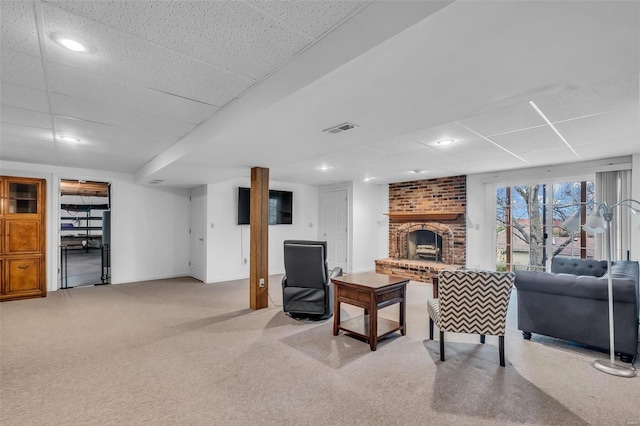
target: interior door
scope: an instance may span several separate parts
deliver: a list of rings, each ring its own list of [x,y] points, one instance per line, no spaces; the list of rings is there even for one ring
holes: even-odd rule
[[[204,274],[205,268],[205,203],[206,197],[204,193],[192,193],[191,200],[191,208],[190,261],[190,276],[204,282],[205,278]]]
[[[329,268],[342,267],[344,271],[348,271],[348,193],[346,189],[342,189],[323,192],[322,201],[322,223],[323,239],[327,241],[327,258]]]

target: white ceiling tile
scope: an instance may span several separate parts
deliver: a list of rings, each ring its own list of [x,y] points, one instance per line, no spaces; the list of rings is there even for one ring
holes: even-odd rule
[[[462,161],[472,160],[477,161],[517,161],[521,164],[525,164],[509,153],[497,146],[483,139],[475,139],[477,140],[463,141],[444,146],[433,146],[435,150],[445,153],[450,156],[458,158]]]
[[[406,137],[414,140],[424,145],[436,148],[442,148],[436,144],[437,141],[448,139],[452,139],[458,142],[466,142],[476,140],[480,137],[479,136],[458,123],[448,123],[446,124],[432,127],[407,134]]]
[[[80,146],[59,146],[57,154],[58,162],[58,166],[76,167],[81,164],[84,169],[105,170],[127,173],[133,173],[147,162],[146,156],[138,156],[128,153],[124,156],[112,149],[110,152],[97,151]]]
[[[114,104],[110,104],[104,103],[99,100],[80,98],[53,93],[51,96],[54,115],[65,118],[71,118],[79,120],[114,126],[122,121],[122,116],[130,113],[130,111],[119,107]]]
[[[52,164],[55,160],[56,156],[55,145],[51,142],[35,140],[29,140],[6,135],[3,128],[2,135],[2,142],[0,145],[0,159],[8,161],[14,161],[43,164]]]
[[[101,122],[111,122],[105,117],[118,116],[134,111],[150,114],[190,123],[197,124],[210,117],[216,112],[219,108],[203,103],[189,100],[157,91],[125,83],[109,77],[61,64],[53,64],[50,68],[50,84],[53,94],[52,101],[54,108],[54,113]]]
[[[374,149],[372,149],[366,146],[357,147],[351,148],[343,152],[341,151],[338,155],[342,155],[347,158],[354,158],[366,163],[368,162],[379,161],[389,157],[391,154]]]
[[[601,143],[609,146],[612,139],[635,139],[640,147],[640,111],[637,105],[607,113],[559,123],[554,125],[573,147],[595,143]]]
[[[399,136],[363,145],[364,147],[389,154],[394,154],[415,151],[425,149],[425,145],[421,144],[418,142],[405,136]]]
[[[15,108],[3,105],[1,108],[1,120],[3,124],[14,124],[35,127],[45,129],[51,129],[51,118],[49,114],[19,108]]]
[[[5,137],[19,138],[24,140],[35,141],[53,142],[53,134],[51,128],[40,128],[8,123],[3,123],[1,129],[2,140],[4,144]]]
[[[137,112],[133,112],[124,118],[118,129],[120,138],[124,140],[128,139],[130,143],[144,145],[145,149],[149,149],[150,146],[161,148],[166,148],[194,128],[194,125],[187,123],[164,119],[160,117],[142,114]]]
[[[6,49],[3,49],[0,61],[0,74],[2,82],[26,87],[35,89],[46,90],[45,82],[41,58]]]
[[[565,146],[562,141],[548,125],[506,134],[494,136],[489,139],[508,150],[518,155],[528,152],[557,148]]]
[[[34,89],[7,83],[2,83],[0,89],[0,100],[2,105],[31,110],[40,112],[49,113],[49,108],[46,90]]]
[[[191,188],[199,186],[204,182],[214,183],[226,181],[240,177],[250,178],[250,169],[246,168],[238,169],[239,168],[209,167],[195,167],[191,165],[186,166],[173,163],[162,170],[153,177],[171,182],[171,186],[183,186]],[[147,182],[151,181],[151,178]]]
[[[449,175],[474,174],[475,173],[484,173],[493,171],[508,170],[514,169],[522,167],[523,162],[519,161],[503,162],[498,161],[492,162],[465,161],[455,164],[447,165],[446,169]]]
[[[315,38],[319,37],[357,10],[368,3],[364,1],[328,1],[324,0],[310,1],[299,1],[295,0],[275,1],[251,0],[249,3],[262,9]]]
[[[117,125],[105,124],[72,119],[56,116],[55,119],[57,132],[76,136],[83,140],[91,141],[96,139],[107,140],[113,143],[112,147],[129,152],[146,153],[147,161],[172,144],[187,132],[192,129],[193,125],[164,119],[160,117],[149,116],[131,111],[128,115],[123,115]]]
[[[34,3],[30,1],[12,1],[2,0],[0,4],[1,37],[2,55],[5,55],[5,49],[11,49],[34,56],[40,56],[38,36],[36,26]]]
[[[87,100],[70,99],[57,95],[54,99],[54,106],[56,113],[56,121],[65,131],[74,132],[78,134],[107,137],[125,141],[129,144],[141,145],[141,149],[148,149],[150,145],[167,147],[193,128],[196,125],[175,120],[169,118],[120,109],[113,106]],[[84,106],[84,110],[76,109]],[[82,119],[70,119],[70,117]]]
[[[79,138],[83,139],[90,136],[109,138],[114,137],[117,133],[117,128],[112,125],[93,122],[57,116],[54,119],[57,132],[79,137]]]
[[[636,72],[586,87],[577,88],[535,100],[537,105],[554,125],[558,121],[570,119],[632,106],[637,106],[639,101],[639,76]]]
[[[126,84],[134,84],[218,106],[224,105],[252,85],[254,81],[150,43],[85,18],[69,14],[54,7],[43,5],[46,33],[72,31],[94,45],[96,52],[90,55],[73,53],[59,46],[47,37],[47,51],[51,60],[122,80]]]
[[[570,149],[565,146],[552,149],[527,152],[522,154],[522,157],[526,160],[533,166],[556,164],[574,162],[580,160]]]
[[[108,26],[217,66],[254,79],[260,79],[289,60],[297,52],[311,41],[269,16],[241,2],[204,1],[172,2],[146,1],[98,2],[76,1],[56,1],[51,3],[74,13],[104,24]],[[231,44],[234,48],[228,49]]]
[[[381,161],[371,162],[383,168],[388,167],[407,170],[432,170],[440,168],[452,163],[457,163],[465,160],[431,148],[424,147],[425,149],[408,152],[399,153],[388,157]]]
[[[546,123],[533,108],[527,103],[519,103],[508,107],[495,110],[459,120],[458,121],[464,125],[484,136],[490,136],[522,129],[543,125]]]
[[[367,164],[372,162],[381,161],[384,159],[389,157],[389,155],[381,152],[369,149],[365,147],[353,147],[319,156],[314,159],[322,159],[324,163],[337,164],[346,167],[346,168],[360,164]]]
[[[636,137],[631,138],[613,138],[606,141],[606,143],[595,143],[586,145],[582,145],[575,147],[581,159],[586,160],[627,155],[640,154],[640,140]]]

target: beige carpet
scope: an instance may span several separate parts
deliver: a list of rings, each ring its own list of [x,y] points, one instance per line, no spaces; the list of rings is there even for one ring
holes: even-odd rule
[[[533,341],[523,341],[516,325],[515,292],[512,297],[506,339],[506,369],[498,366],[497,337],[487,336],[487,345],[478,344],[478,336],[447,334],[446,363],[439,362],[438,341],[429,341],[425,300],[431,293],[431,285],[412,282],[408,287],[407,335],[384,339],[372,353],[367,344],[343,334],[332,336],[332,320],[320,323],[298,322],[284,315],[277,306],[257,311],[250,311],[247,280],[206,285],[186,278],[73,289],[49,293],[48,298],[9,302],[0,305],[1,329],[0,423],[4,425],[102,425],[109,424],[250,425],[273,424],[297,425],[554,424],[630,425],[640,423],[640,378],[624,379],[606,375],[590,367],[591,360],[608,355],[580,348],[562,341],[534,335]],[[278,304],[281,300],[279,277],[271,277],[271,297]],[[381,311],[384,317],[395,318],[397,305]],[[343,316],[360,315],[359,308],[348,307]]]

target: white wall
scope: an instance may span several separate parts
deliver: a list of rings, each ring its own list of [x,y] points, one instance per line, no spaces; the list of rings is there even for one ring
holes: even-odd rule
[[[188,271],[189,240],[188,236],[189,216],[188,190],[143,186],[133,183],[133,175],[74,168],[70,168],[24,163],[0,161],[0,167],[2,175],[42,178],[47,180],[47,218],[46,223],[47,237],[46,250],[47,268],[47,287],[49,292],[58,289],[59,247],[59,216],[60,206],[59,183],[60,179],[92,180],[112,183],[112,284],[186,275]]]
[[[353,182],[351,211],[352,215],[351,226],[351,249],[352,257],[351,269],[352,273],[371,271],[375,270],[375,259],[388,258],[388,216],[383,214],[388,212],[388,185],[378,185],[361,182]]]
[[[640,202],[640,154],[635,154],[632,158],[632,198]],[[631,251],[631,257],[633,260],[640,261],[640,230],[632,226]],[[640,225],[640,215],[635,215],[635,225]],[[636,208],[640,206],[634,205]]]
[[[250,261],[249,259],[250,229],[248,225],[237,225],[237,205],[238,187],[250,187],[250,180],[245,178],[207,185],[207,240],[206,283],[248,278]],[[270,189],[293,191],[293,225],[269,225],[269,274],[284,273],[283,254],[283,241],[289,239],[305,239],[314,240],[318,238],[318,188],[313,186],[270,181]]]
[[[472,175],[467,176],[467,215],[468,225],[472,225],[467,231],[467,267],[491,269],[495,269],[496,235],[495,208],[496,186],[510,184],[520,184],[595,179],[595,172],[626,169],[633,167],[633,185],[634,197],[638,196],[640,184],[638,180],[640,173],[640,162],[635,154],[632,161],[632,157],[624,157],[558,165]],[[635,260],[639,260],[640,250],[637,243],[640,238],[640,232],[634,228],[632,238],[636,245],[631,257]]]
[[[495,195],[496,185],[484,182],[483,175],[468,175],[467,180],[467,209],[466,213],[467,229],[466,254],[466,266],[475,269],[495,269],[496,257],[496,234],[496,224],[495,220],[496,214]]]
[[[190,214],[189,191],[184,189],[171,189],[159,187],[148,187],[121,180],[112,181],[111,219],[112,241],[112,282],[117,283],[183,276],[189,275],[189,251],[190,247],[189,232]]]

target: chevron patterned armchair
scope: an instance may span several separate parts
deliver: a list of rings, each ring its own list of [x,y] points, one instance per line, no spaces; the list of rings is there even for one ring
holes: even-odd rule
[[[504,337],[506,325],[506,316],[509,300],[515,277],[515,273],[466,270],[442,270],[439,275],[438,299],[428,299],[429,327],[429,337],[433,341],[433,330],[434,322],[440,331],[440,360],[445,362],[444,351],[444,332],[451,332],[480,334],[480,342],[485,344],[485,335],[499,335],[499,343],[500,365],[505,367],[504,348]]]

